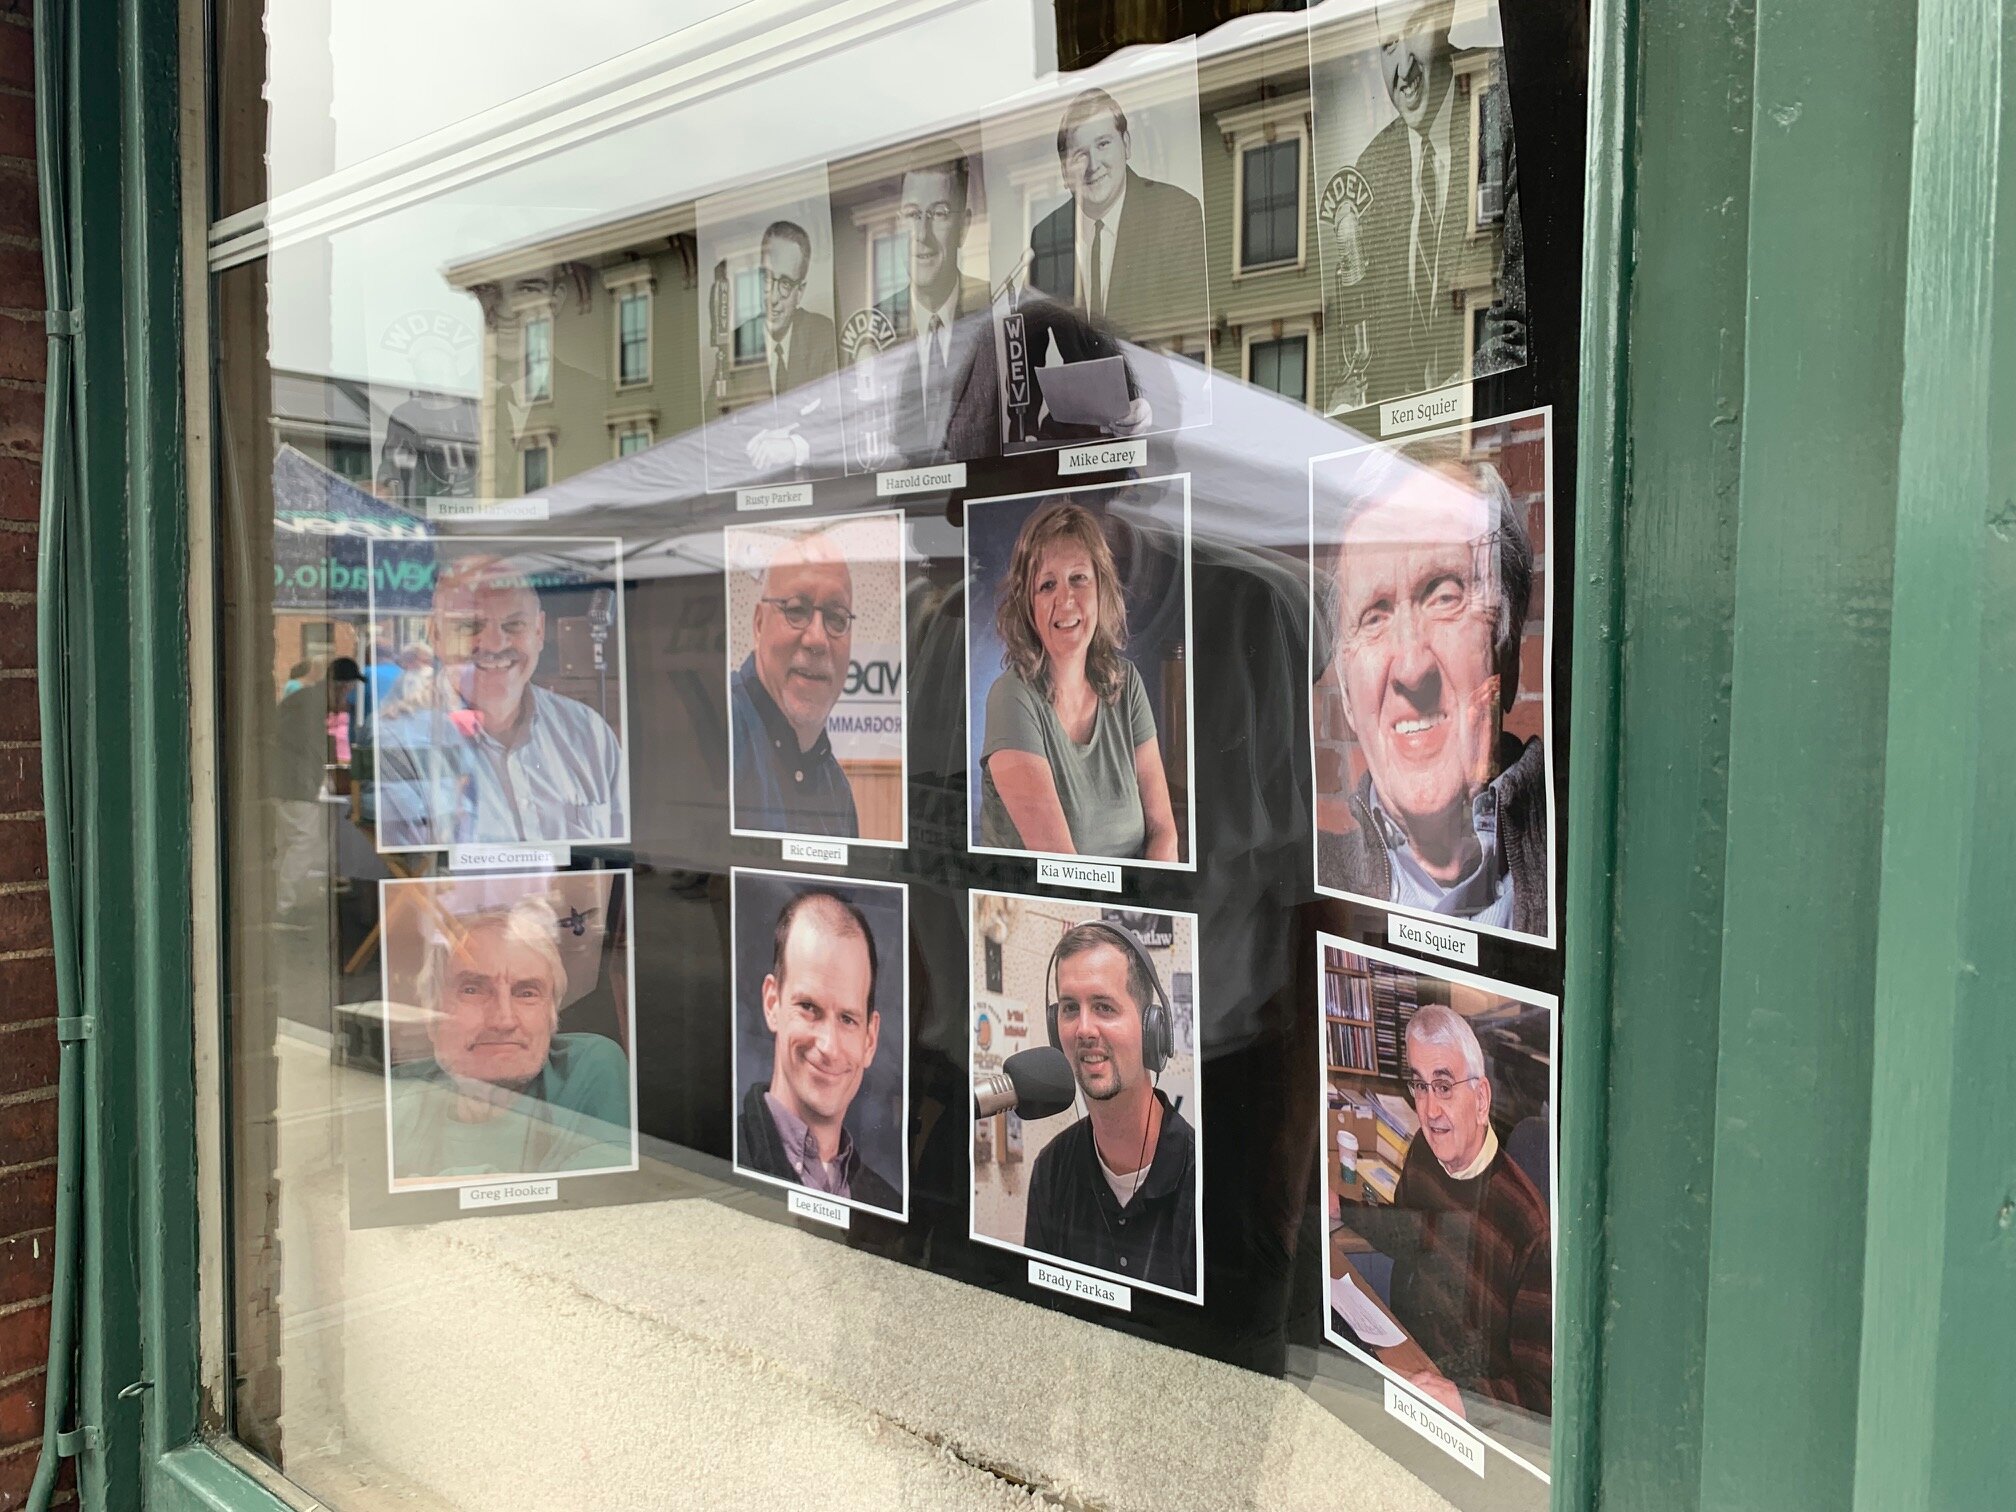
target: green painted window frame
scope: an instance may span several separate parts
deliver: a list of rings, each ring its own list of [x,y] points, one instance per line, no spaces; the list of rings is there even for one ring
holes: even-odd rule
[[[1992,232],[2016,219],[2015,0],[1932,0],[1847,13],[1833,0],[1782,0],[1761,12],[1695,0],[1594,0],[1577,522],[1568,888],[1554,1505],[1942,1511],[1996,1505],[2016,1468],[2003,1414],[2016,1386],[2015,1252],[2016,1111],[1992,1075],[2016,1058],[2016,938],[2003,917],[2016,883],[2016,701],[1990,697],[2016,660],[2016,510],[1990,483],[2014,475],[2016,272]],[[61,17],[72,88],[64,125],[76,297],[77,479],[67,528],[64,722],[44,743],[70,769],[89,1087],[83,1308],[78,1339],[81,1486],[87,1507],[278,1509],[286,1504],[215,1441],[225,1408],[204,1396],[200,1315],[194,784],[184,363],[209,345],[184,325],[204,239],[185,235],[182,127],[193,109],[179,68],[189,25],[177,0],[73,0],[41,7],[38,25]],[[1759,983],[1780,991],[1803,1033],[1825,1026],[1823,992],[1863,993],[1840,1086],[1828,1089],[1829,1184],[1854,1212],[1787,1210],[1772,1200],[1772,1138],[1805,1158],[1812,1142],[1757,1069],[1785,1029],[1756,1012]],[[1767,842],[1817,824],[1830,866],[1859,867],[1880,884],[1840,918],[1806,918],[1844,953],[1828,983],[1787,982],[1760,921],[1797,871]],[[1782,654],[1836,629],[1847,602],[1857,712],[1786,751],[1768,737],[1783,708],[1813,708],[1807,665]],[[1815,481],[1814,438],[1859,456],[1894,435],[1888,465]],[[1850,366],[1824,415],[1799,402],[1799,362]],[[1835,522],[1856,553],[1849,583],[1794,525]],[[1854,297],[1881,314],[1882,333],[1814,345]],[[1840,160],[1859,169],[1884,218],[1842,214]],[[1772,1275],[1798,1277],[1802,1308],[1770,1307]],[[1908,1092],[1908,1106],[1868,1095],[1886,1077]],[[1851,1330],[1813,1346],[1815,1319]]]

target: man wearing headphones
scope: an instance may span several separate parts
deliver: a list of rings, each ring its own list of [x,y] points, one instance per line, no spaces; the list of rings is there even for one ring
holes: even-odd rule
[[[1030,1177],[1023,1242],[1027,1248],[1127,1280],[1194,1294],[1198,1289],[1196,1241],[1196,1143],[1193,1129],[1154,1082],[1174,1051],[1168,996],[1143,946],[1119,924],[1090,921],[1067,930],[1050,958],[1055,990],[1047,1009],[1050,1041],[1068,1057],[1088,1112],[1038,1154]]]

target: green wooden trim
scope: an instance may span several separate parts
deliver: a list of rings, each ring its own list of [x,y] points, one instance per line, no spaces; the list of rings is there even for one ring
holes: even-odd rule
[[[1600,1391],[1600,1500],[1562,1505],[1685,1509],[1699,1503],[1701,1402],[1722,894],[1735,506],[1741,456],[1749,193],[1750,8],[1707,9],[1699,0],[1639,0],[1636,21],[1636,153],[1625,371],[1629,473],[1623,535],[1625,597],[1611,954],[1605,1294]]]
[[[192,1443],[166,1453],[154,1462],[147,1503],[150,1512],[292,1512],[289,1504],[206,1444]]]
[[[2008,1506],[2016,1480],[2016,1441],[2008,1420],[2016,1394],[2016,1075],[2016,936],[2008,917],[2016,881],[2016,710],[2008,690],[2016,649],[2016,299],[2016,115],[2016,7],[2004,0],[1921,0],[1904,364],[1882,881],[1867,1198],[1869,1211],[1859,1364],[1863,1385],[1852,1500],[1857,1512],[1964,1512]]]
[[[79,1349],[79,1421],[96,1430],[79,1461],[80,1489],[88,1507],[136,1506],[150,1459],[194,1434],[196,1397],[196,1215],[189,852],[191,826],[186,615],[187,562],[181,432],[180,198],[178,176],[177,6],[170,0],[76,0],[69,17],[71,232],[75,298],[84,326],[77,343],[77,485],[68,543],[70,742],[77,774],[75,847],[84,969],[81,1008],[99,1027],[87,1045],[85,1298]]]
[[[1605,1255],[1607,1113],[1622,611],[1623,513],[1628,484],[1625,319],[1631,276],[1635,93],[1633,0],[1598,0],[1591,37],[1590,186],[1584,239],[1578,495],[1576,509],[1574,608],[1575,641],[1570,702],[1573,735],[1568,756],[1568,833],[1578,838],[1567,854],[1560,1151],[1562,1192],[1552,1457],[1553,1505],[1564,1508],[1594,1507],[1598,1496]]]
[[[1736,540],[1713,1183],[1703,1387],[1701,1505],[1836,1512],[1847,1503],[1854,1448],[1865,1179],[1861,1158],[1870,1100],[1870,1035],[1887,683],[1915,14],[1911,3],[1841,7],[1836,0],[1776,0],[1756,13],[1743,429]]]

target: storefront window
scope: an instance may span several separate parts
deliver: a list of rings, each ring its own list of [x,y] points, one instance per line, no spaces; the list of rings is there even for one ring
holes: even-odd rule
[[[1485,0],[1176,7],[1147,31],[1133,7],[1006,0],[720,7],[667,34],[645,6],[567,19],[513,5],[448,22],[273,2],[262,19],[220,8],[213,290],[230,1181],[230,1428],[328,1507],[1009,1506],[1029,1487],[1111,1507],[1544,1507],[1553,1422],[1564,713],[1579,273],[1527,264],[1524,215],[1579,226],[1584,168],[1542,133],[1519,161],[1514,124],[1580,102],[1585,59],[1521,49],[1522,14]],[[285,421],[341,413],[340,438]],[[311,111],[280,80],[322,79]]]

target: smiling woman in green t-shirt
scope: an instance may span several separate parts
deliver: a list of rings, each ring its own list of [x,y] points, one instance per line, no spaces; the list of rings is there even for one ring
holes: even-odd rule
[[[1038,508],[1022,528],[997,597],[996,626],[1004,646],[1003,671],[987,694],[982,755],[981,845],[1050,854],[1173,862],[1179,859],[1174,814],[1154,720],[1138,670],[1123,655],[1127,617],[1111,551],[1095,517],[1079,504],[1054,500]]]

